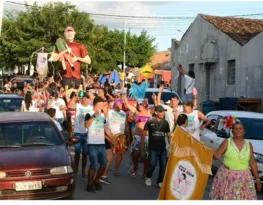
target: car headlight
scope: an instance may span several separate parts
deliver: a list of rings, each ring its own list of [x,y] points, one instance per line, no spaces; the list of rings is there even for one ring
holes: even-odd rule
[[[261,163],[263,163],[263,155],[258,153],[255,153],[254,151],[254,157],[256,161],[256,162]]]
[[[0,172],[0,179],[2,179],[6,177],[6,173],[1,171]]]
[[[52,175],[58,175],[62,174],[73,173],[73,170],[71,166],[64,166],[60,167],[56,167],[51,169],[50,172]]]

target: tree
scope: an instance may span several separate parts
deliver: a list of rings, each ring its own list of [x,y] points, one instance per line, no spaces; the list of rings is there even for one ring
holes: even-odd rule
[[[123,63],[123,52],[124,46],[123,42],[124,36],[124,31],[114,30],[109,31],[107,27],[95,24],[88,14],[84,12],[79,12],[75,5],[72,5],[68,2],[64,3],[60,2],[48,3],[40,7],[36,2],[31,6],[26,6],[26,12],[8,12],[3,20],[2,35],[0,50],[0,66],[11,68],[22,65],[29,64],[31,54],[42,47],[46,47],[50,53],[53,48],[51,37],[55,35],[63,37],[64,28],[68,26],[73,26],[76,31],[76,41],[83,43],[87,48],[92,61],[91,65],[93,72],[106,72],[113,69],[119,69],[118,65]],[[156,50],[156,46],[153,45],[155,39],[147,35],[146,31],[143,31],[140,36],[132,35],[129,31],[127,34],[126,57],[126,65],[133,67],[140,67],[145,65]],[[55,63],[56,70],[61,66],[60,63]],[[36,65],[36,59],[34,58],[32,63]],[[82,69],[87,68],[83,64]]]

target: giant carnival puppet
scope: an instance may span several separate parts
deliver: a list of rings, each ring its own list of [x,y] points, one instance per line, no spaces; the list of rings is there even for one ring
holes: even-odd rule
[[[64,34],[66,41],[56,36],[55,35],[53,39],[55,42],[55,46],[50,58],[49,61],[59,61],[62,63],[63,71],[62,78],[63,76],[63,86],[75,84],[77,86],[81,85],[82,83],[81,72],[81,63],[91,64],[91,60],[90,58],[87,50],[83,44],[74,41],[74,40],[76,33],[73,27],[66,27],[64,33]]]

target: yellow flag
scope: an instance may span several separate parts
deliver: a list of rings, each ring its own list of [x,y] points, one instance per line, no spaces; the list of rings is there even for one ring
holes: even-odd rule
[[[145,78],[147,79],[151,77],[154,72],[152,68],[149,64],[146,64],[145,66],[141,68],[139,73],[141,73],[144,77]]]
[[[191,136],[181,128],[178,125],[171,141],[170,148],[170,153],[165,175],[158,199],[161,200],[201,200],[203,196],[207,182],[209,174],[212,174],[211,171],[213,152],[212,150],[204,146],[203,143],[197,141]]]

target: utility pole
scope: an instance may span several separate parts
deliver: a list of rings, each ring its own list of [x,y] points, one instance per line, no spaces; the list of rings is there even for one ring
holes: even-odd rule
[[[123,65],[123,71],[124,77],[123,82],[124,80],[123,84],[123,88],[124,90],[124,86],[125,82],[124,84],[125,80],[125,67],[126,61],[125,63],[126,59],[126,23],[127,23],[125,18],[124,36],[124,50]]]

